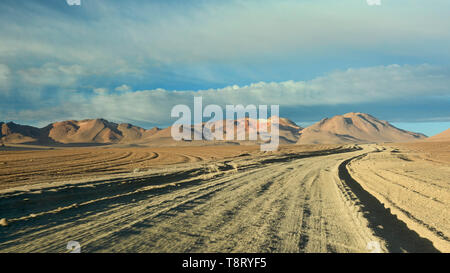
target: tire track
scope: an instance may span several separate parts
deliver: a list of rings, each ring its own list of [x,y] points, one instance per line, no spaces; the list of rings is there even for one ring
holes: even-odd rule
[[[366,241],[361,234],[370,233],[367,227],[353,221],[347,211],[352,209],[342,198],[334,179],[337,174],[332,171],[346,158],[361,155],[361,151],[340,154],[343,150],[332,152],[322,152],[309,157],[305,154],[286,154],[237,158],[233,162],[238,166],[230,168],[224,160],[216,171],[205,176],[205,170],[199,165],[178,173],[170,171],[164,175],[100,181],[53,189],[57,198],[68,196],[65,190],[74,191],[73,199],[67,200],[63,208],[55,207],[56,202],[50,206],[37,206],[36,216],[19,219],[0,231],[0,252],[65,252],[65,243],[70,240],[80,241],[84,252],[365,252]],[[13,193],[0,202],[26,197],[20,193]],[[52,192],[45,191],[36,195],[36,200]],[[158,154],[157,159],[166,156]]]
[[[364,216],[369,222],[369,226],[377,237],[381,238],[386,242],[386,246],[390,252],[429,252],[434,253],[439,252],[428,239],[422,238],[414,231],[408,228],[408,226],[396,216],[392,214],[390,208],[385,208],[382,203],[363,188],[357,181],[353,179],[347,169],[348,164],[353,160],[359,159],[367,155],[367,153],[348,159],[341,163],[338,168],[339,173],[339,177],[351,190],[364,205],[360,207],[364,214]]]

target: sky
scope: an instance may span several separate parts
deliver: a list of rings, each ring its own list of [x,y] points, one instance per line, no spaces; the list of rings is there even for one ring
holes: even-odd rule
[[[103,117],[114,122],[129,122],[146,128],[169,125],[175,121],[170,114],[173,106],[179,104],[192,105],[194,96],[202,96],[204,104],[280,105],[280,115],[303,125],[328,117],[349,112],[365,112],[405,129],[432,135],[450,128],[450,0],[381,0],[379,5],[368,5],[378,1],[356,0],[164,0],[157,1],[81,0],[79,5],[68,5],[67,0],[1,0],[0,5],[0,120],[43,127],[52,121]]]

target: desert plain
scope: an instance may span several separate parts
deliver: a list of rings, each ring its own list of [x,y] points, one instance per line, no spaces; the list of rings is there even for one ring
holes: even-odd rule
[[[418,142],[407,143],[351,144],[312,144],[282,145],[276,152],[261,152],[258,145],[227,145],[172,147],[150,147],[131,145],[113,145],[93,147],[55,147],[8,145],[0,150],[0,214],[2,221],[0,228],[0,252],[67,252],[68,241],[78,241],[83,252],[275,252],[450,252],[450,142]]]

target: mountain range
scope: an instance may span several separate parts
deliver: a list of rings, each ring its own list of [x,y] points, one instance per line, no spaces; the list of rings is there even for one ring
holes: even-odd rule
[[[171,138],[171,127],[162,129],[157,127],[146,129],[126,123],[119,123],[110,122],[104,119],[88,119],[79,121],[71,120],[52,123],[43,128],[37,128],[32,126],[22,125],[11,122],[5,123],[0,121],[0,139],[5,143],[22,143],[42,145],[63,144],[129,144],[162,145],[178,145],[182,144],[189,145],[196,141],[187,141],[177,142]],[[380,120],[368,114],[360,113],[348,113],[344,115],[338,115],[331,118],[326,118],[306,128],[302,128],[287,118],[279,118],[280,138],[280,144],[335,144],[358,143],[407,142],[427,139],[426,135],[407,131],[397,128],[386,121]],[[247,118],[234,120],[235,129],[240,125],[244,125],[246,129],[244,138],[248,139],[250,133],[258,133],[259,123],[266,122],[270,125],[270,119],[257,121]],[[437,141],[444,140],[450,140],[450,129],[441,134],[429,139]],[[211,128],[225,130],[225,121],[220,120],[215,122]],[[191,126],[192,136],[202,132],[197,132],[195,127]],[[252,142],[235,140],[230,142],[240,144]],[[206,144],[206,140],[200,141]]]

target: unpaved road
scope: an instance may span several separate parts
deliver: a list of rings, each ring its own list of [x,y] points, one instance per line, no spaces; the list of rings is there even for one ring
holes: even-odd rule
[[[376,152],[363,155],[351,161],[347,168],[352,177],[372,195],[379,200],[412,229],[416,230],[421,236],[433,241],[435,247],[444,252],[450,252],[450,164],[442,162],[441,152],[438,157],[432,158],[427,155],[423,158],[424,153],[418,153],[405,149],[385,146]],[[445,146],[441,144],[441,149],[446,152]],[[415,148],[425,145],[424,144],[412,146]]]
[[[61,184],[25,191],[4,192],[0,194],[0,216],[9,219],[9,225],[0,229],[0,252],[67,252],[66,246],[69,241],[79,241],[83,252],[368,252],[372,251],[395,252],[437,252],[431,242],[410,229],[383,207],[379,201],[367,192],[352,178],[347,170],[347,166],[354,158],[378,150],[375,145],[367,145],[361,150],[342,150],[301,155],[283,154],[238,157],[231,161],[220,161],[206,166],[199,163],[152,173],[144,173],[129,177],[119,177],[67,184]]]

